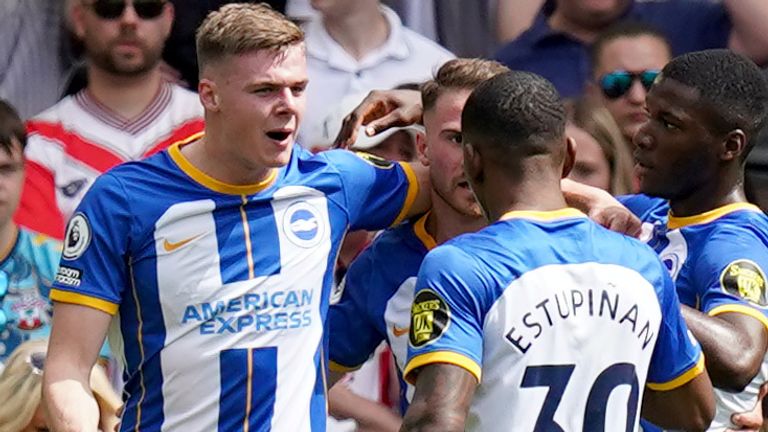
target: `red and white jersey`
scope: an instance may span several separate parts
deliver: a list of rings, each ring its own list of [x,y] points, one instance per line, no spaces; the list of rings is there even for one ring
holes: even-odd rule
[[[26,161],[26,177],[20,205],[15,217],[18,224],[61,240],[64,233],[64,225],[96,178],[116,165],[146,157],[203,130],[203,109],[196,94],[173,84],[164,84],[155,98],[141,114],[132,119],[126,119],[115,113],[95,99],[87,89],[66,98],[27,122],[29,138],[25,151]]]

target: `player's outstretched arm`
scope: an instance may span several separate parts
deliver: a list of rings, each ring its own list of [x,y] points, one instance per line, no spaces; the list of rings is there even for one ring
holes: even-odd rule
[[[715,404],[711,381],[705,371],[683,385],[667,391],[656,391],[646,387],[644,395],[642,409],[642,417],[659,426],[668,429],[691,431],[704,431],[708,429],[715,412]]]
[[[560,184],[566,200],[569,205],[580,210],[601,225],[611,230],[635,237],[640,236],[641,221],[618,201],[606,191],[567,179],[563,179]]]
[[[99,408],[91,390],[90,383],[91,369],[96,361],[104,340],[111,318],[110,314],[85,306],[55,302],[53,323],[43,378],[43,394],[48,412],[48,417],[51,430],[58,432],[96,432],[99,427]]]
[[[757,319],[742,313],[724,313],[714,316],[710,316],[687,306],[682,306],[682,314],[688,327],[700,343],[706,358],[707,370],[715,387],[734,392],[740,392],[748,385],[757,374],[763,361],[768,345],[768,334],[763,323]]]
[[[405,126],[421,122],[423,111],[420,92],[415,90],[375,90],[370,92],[356,108],[344,118],[342,126],[334,144],[334,148],[347,148],[356,140],[358,131],[361,126],[366,126],[365,133],[371,137],[392,127]]]
[[[419,371],[415,386],[415,392],[413,400],[406,413],[401,431],[406,432],[461,432],[465,430],[465,420],[478,382],[474,375],[465,369],[451,364],[439,363],[434,363],[422,367]]]

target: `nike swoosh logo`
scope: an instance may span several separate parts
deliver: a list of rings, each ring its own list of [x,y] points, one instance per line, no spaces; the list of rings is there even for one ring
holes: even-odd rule
[[[392,330],[395,337],[400,337],[406,335],[409,331],[409,327],[401,328],[393,325]]]
[[[163,246],[166,252],[172,252],[199,238],[204,234],[198,234],[198,235],[182,240],[178,242],[169,242],[168,239],[164,239]]]

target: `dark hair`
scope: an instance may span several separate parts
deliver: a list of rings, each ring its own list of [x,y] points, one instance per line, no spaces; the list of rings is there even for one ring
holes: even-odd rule
[[[455,90],[460,89],[474,90],[479,84],[496,75],[502,73],[510,71],[507,67],[495,61],[482,59],[470,58],[457,58],[447,62],[440,67],[432,80],[427,81],[421,85],[421,90],[422,106],[425,111],[429,110],[433,108],[439,96],[446,90],[451,89]]]
[[[667,50],[671,58],[672,52],[671,46],[665,35],[656,28],[646,23],[633,21],[622,21],[612,25],[598,35],[590,49],[590,58],[593,69],[600,59],[601,54],[606,45],[615,40],[621,38],[631,38],[643,36],[651,36],[661,41]]]
[[[745,57],[724,49],[716,49],[689,53],[675,58],[663,68],[660,79],[670,79],[696,90],[701,100],[714,110],[718,118],[708,126],[711,130],[722,133],[737,129],[742,129],[747,136],[746,148],[741,156],[744,161],[768,122],[768,77],[750,60]]]
[[[564,135],[566,116],[564,107],[559,94],[552,84],[541,76],[528,72],[512,71],[497,75],[479,85],[473,92],[468,99],[462,113],[462,130],[466,140],[476,146],[489,149],[495,158],[500,162],[507,163],[522,157],[553,153],[553,143],[559,143]]]
[[[25,126],[17,112],[7,101],[0,99],[0,146],[4,151],[10,155],[12,151],[14,139],[18,141],[22,150],[26,147],[27,137]]]

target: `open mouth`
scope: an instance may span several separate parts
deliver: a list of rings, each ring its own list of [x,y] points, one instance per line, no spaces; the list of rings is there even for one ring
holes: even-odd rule
[[[466,181],[462,181],[457,184],[457,186],[460,188],[464,188],[469,189],[469,183]]]
[[[268,131],[266,134],[269,138],[278,141],[283,141],[287,139],[291,134],[291,131],[279,130],[281,131]]]

